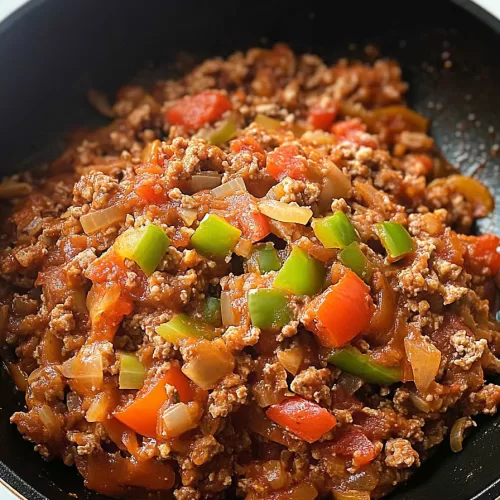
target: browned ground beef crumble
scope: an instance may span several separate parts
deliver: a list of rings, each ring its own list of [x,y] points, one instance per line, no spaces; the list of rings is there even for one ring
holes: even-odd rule
[[[17,176],[3,183],[0,196],[12,199],[12,211],[4,226],[0,252],[2,342],[16,352],[6,363],[20,390],[26,391],[26,411],[13,414],[12,421],[45,459],[59,458],[80,470],[88,487],[115,497],[146,488],[172,491],[177,500],[221,498],[228,489],[238,497],[305,500],[333,494],[335,498],[377,499],[408,478],[434,447],[446,439],[455,423],[455,435],[473,424],[472,415],[495,413],[500,399],[500,387],[485,381],[485,376],[500,372],[500,326],[494,319],[496,255],[483,256],[475,238],[467,236],[475,219],[487,215],[489,202],[446,180],[432,181],[451,172],[420,122],[401,111],[407,86],[395,61],[379,60],[372,65],[342,60],[330,67],[315,55],[298,56],[281,44],[270,50],[257,49],[205,61],[180,80],[157,81],[152,88],[122,87],[112,108],[94,93],[92,98],[103,112],[115,118],[107,127],[76,138],[43,179]],[[272,286],[276,271],[262,275],[246,261],[244,244],[229,258],[215,261],[196,252],[189,240],[205,214],[215,212],[244,231],[243,213],[257,212],[257,200],[265,196],[291,205],[311,208],[314,217],[344,211],[359,236],[360,247],[374,268],[368,283],[375,310],[369,326],[350,343],[382,365],[402,368],[404,381],[387,386],[368,383],[326,362],[329,350],[304,325],[310,296],[290,298],[291,319],[279,331],[268,331],[251,326],[246,300],[247,290]],[[135,352],[152,380],[195,359],[201,343],[217,344],[234,368],[205,391],[188,382],[196,395],[197,425],[177,438],[142,436],[119,424],[113,413],[128,406],[138,391],[118,388],[119,351]],[[199,319],[206,295],[218,296],[227,293],[239,318],[231,325],[217,329],[220,339],[173,345],[156,333],[156,328],[181,311]],[[170,245],[156,270],[148,277],[134,261],[125,258],[121,266],[105,261],[116,238],[129,228],[143,226],[148,222],[157,225],[170,237]],[[337,426],[310,444],[267,418],[265,409],[294,395],[316,403],[335,417]],[[326,285],[335,284],[346,273],[337,249],[324,249],[308,225],[265,219],[283,261],[294,245],[318,259],[327,269]],[[439,367],[424,391],[416,388],[403,340],[414,337],[441,354]],[[167,119],[183,97],[209,90],[217,89],[217,96],[231,105],[206,118]],[[413,253],[394,263],[386,254],[374,230],[375,222],[394,221],[406,227],[414,242]],[[193,180],[202,172],[216,172],[224,183],[240,177],[249,192],[216,201],[208,190],[197,191]],[[276,179],[269,174],[269,153],[290,145],[307,174]],[[124,216],[87,235],[81,224],[83,215],[118,206]],[[103,374],[90,384],[67,372],[68,360],[97,359]],[[109,310],[91,313],[92,295],[119,283],[118,298]],[[206,140],[231,117],[238,129],[235,138],[216,147]],[[280,353],[292,351],[301,353],[295,374],[282,364]],[[175,388],[165,385],[167,407],[179,401]],[[396,115],[377,110],[398,106]],[[337,181],[326,180],[333,167]]]

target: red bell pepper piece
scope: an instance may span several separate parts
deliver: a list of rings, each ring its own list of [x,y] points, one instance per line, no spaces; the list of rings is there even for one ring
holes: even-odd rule
[[[303,324],[318,337],[320,343],[327,347],[340,347],[368,328],[373,313],[374,307],[369,288],[354,272],[349,270],[338,283],[327,288],[324,292],[309,303],[302,317]]]
[[[319,439],[336,426],[336,418],[327,410],[315,403],[304,399],[300,397],[296,396],[284,400],[281,404],[272,405],[266,412],[267,417],[278,424],[307,442],[312,443]]]

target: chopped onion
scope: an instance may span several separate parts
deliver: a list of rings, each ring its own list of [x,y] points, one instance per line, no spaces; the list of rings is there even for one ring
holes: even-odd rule
[[[242,177],[237,177],[219,186],[212,189],[211,194],[215,197],[221,199],[230,196],[239,192],[248,192],[244,181]]]
[[[370,500],[370,493],[365,491],[348,490],[344,491],[333,491],[334,500]]]
[[[60,367],[61,372],[63,376],[69,379],[73,379],[87,388],[96,389],[101,388],[103,381],[103,362],[102,353],[103,343],[99,342],[95,342],[91,344],[83,346],[78,354],[74,357],[64,362]]]
[[[329,145],[334,144],[335,140],[333,135],[325,131],[316,129],[317,130],[310,130],[304,133],[301,138],[304,141],[306,141],[314,145]]]
[[[281,124],[279,120],[274,119],[262,114],[257,114],[254,120],[254,122],[258,124],[262,127],[267,130],[276,130],[280,128],[281,128]]]
[[[319,201],[321,208],[329,209],[333,199],[348,197],[352,185],[348,177],[331,161],[327,161],[324,165],[325,166],[324,179]]]
[[[441,352],[432,344],[420,335],[415,335],[409,334],[412,335],[404,339],[404,344],[407,357],[411,365],[415,384],[420,393],[425,394],[430,385],[434,380],[438,372],[441,359]]]
[[[93,285],[90,290],[87,296],[87,306],[92,325],[96,325],[101,316],[116,306],[119,301],[121,292],[120,286],[116,283],[113,283],[106,291],[103,295],[100,291],[99,288]]]
[[[191,194],[204,190],[209,189],[213,189],[221,184],[221,179],[220,175],[214,172],[206,172],[194,175],[186,184],[186,193]]]
[[[60,423],[58,421],[57,417],[52,408],[47,405],[43,405],[39,408],[38,413],[39,417],[45,428],[48,432],[51,439],[56,439],[61,429]]]
[[[262,463],[262,469],[265,475],[266,481],[268,482],[272,489],[276,490],[284,487],[287,479],[287,475],[282,463],[280,460],[270,460]]]
[[[342,372],[338,380],[337,385],[342,388],[343,391],[350,395],[352,395],[363,386],[365,382],[360,378],[356,376],[346,372]]]
[[[124,219],[125,215],[118,206],[112,206],[107,208],[86,214],[80,217],[80,222],[86,234],[92,234],[115,223]]]
[[[221,292],[221,312],[222,322],[224,326],[234,326],[237,324],[234,312],[232,305],[231,297],[229,292]]]
[[[297,223],[304,225],[306,225],[312,216],[312,210],[305,207],[301,207],[296,204],[289,204],[274,200],[263,200],[258,203],[258,207],[261,213],[271,218],[282,222]]]
[[[451,430],[450,435],[450,446],[453,452],[458,452],[462,451],[463,447],[464,433],[466,429],[472,426],[475,426],[475,422],[469,417],[462,417],[457,420],[454,424]]]
[[[252,242],[249,240],[245,238],[240,238],[240,239],[235,246],[233,250],[236,254],[242,257],[247,258],[251,255],[253,248]]]
[[[159,420],[160,433],[162,437],[169,439],[177,437],[188,431],[197,427],[199,419],[199,408],[197,404],[191,404],[192,408],[187,404],[181,402],[166,408],[160,415]]]
[[[192,209],[178,208],[178,213],[184,223],[189,227],[197,220],[198,211],[196,209]]]
[[[201,388],[206,390],[215,388],[218,382],[224,377],[232,372],[234,368],[234,357],[228,350],[223,341],[218,339],[213,341],[203,340],[199,341],[195,346],[191,347],[191,351],[193,355],[182,367],[182,372],[190,379]]]
[[[430,413],[432,410],[430,402],[427,401],[416,393],[410,392],[409,394],[409,398],[412,403],[418,410],[423,412],[426,413]]]
[[[294,375],[297,374],[302,364],[304,357],[304,352],[303,348],[299,346],[294,347],[290,348],[283,351],[279,351],[277,354],[278,359],[282,366],[289,372]]]
[[[87,411],[86,416],[86,420],[89,422],[104,422],[106,419],[111,409],[111,398],[107,393],[101,392],[95,396],[90,405]]]
[[[256,384],[252,388],[252,393],[257,403],[261,408],[265,408],[272,405],[278,404],[282,402],[285,396],[286,389],[282,389],[278,391],[275,387],[268,384],[261,380]]]
[[[10,375],[17,389],[22,392],[26,392],[28,384],[28,378],[26,374],[20,367],[18,363],[14,363],[6,362],[6,365]],[[41,369],[39,368],[35,370],[30,376],[37,372]]]
[[[317,490],[311,483],[307,482],[302,482],[297,485],[293,487],[289,490],[289,494],[288,499],[291,500],[313,500],[317,498],[318,494]]]

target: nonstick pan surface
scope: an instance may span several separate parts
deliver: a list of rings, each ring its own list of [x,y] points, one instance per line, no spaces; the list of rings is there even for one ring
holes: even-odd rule
[[[490,187],[500,207],[500,57],[500,22],[469,1],[451,2],[438,0],[366,2],[299,2],[280,0],[241,2],[234,0],[195,1],[191,0],[33,0],[0,25],[0,172],[5,175],[52,158],[62,146],[65,135],[77,126],[103,124],[87,103],[86,92],[91,87],[111,92],[138,74],[161,73],[179,51],[187,51],[200,59],[281,41],[288,43],[296,51],[317,53],[330,63],[341,57],[368,58],[363,49],[367,43],[376,44],[382,56],[396,58],[402,65],[405,79],[410,83],[409,104],[431,119],[433,135],[448,160],[466,174],[472,174]],[[446,443],[416,473],[407,485],[398,489],[389,497],[393,500],[494,500],[500,495],[500,417],[479,417],[479,426],[466,441],[463,452],[453,455]],[[82,499],[98,500],[104,497],[85,490],[76,470],[55,462],[45,463],[9,422],[10,414],[23,407],[23,396],[15,393],[8,376],[2,373],[0,403],[0,477],[30,500],[67,499],[70,492]],[[500,232],[500,211],[497,207],[494,215],[478,223],[478,231]]]

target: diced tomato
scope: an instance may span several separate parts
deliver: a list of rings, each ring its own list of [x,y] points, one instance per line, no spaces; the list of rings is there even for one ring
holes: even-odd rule
[[[376,456],[376,450],[373,444],[360,429],[352,427],[347,430],[342,432],[339,438],[335,442],[333,446],[334,450],[338,455],[352,457],[354,466],[357,467],[370,463]]]
[[[166,118],[170,124],[184,126],[187,130],[194,131],[199,129],[206,123],[214,122],[225,112],[231,109],[231,104],[227,96],[220,91],[210,90],[206,90],[198,94],[185,97],[179,100],[170,108],[166,111]]]
[[[264,153],[264,149],[262,147],[256,139],[250,136],[246,136],[244,137],[238,138],[230,142],[230,150],[234,153],[238,153],[242,151],[249,151],[253,153]]]
[[[136,187],[135,192],[138,197],[150,204],[160,205],[166,202],[166,192],[165,187],[161,184],[159,176],[147,176],[146,178],[142,179]]]
[[[340,139],[371,148],[377,148],[377,142],[373,136],[366,132],[366,125],[361,122],[357,119],[352,119],[343,121],[332,124],[331,132]]]
[[[315,442],[336,426],[336,418],[327,410],[315,403],[304,399],[300,397],[296,396],[285,399],[282,403],[271,406],[266,412],[267,417],[300,438],[310,443]]]
[[[254,242],[260,241],[270,233],[268,218],[258,211],[256,200],[250,193],[231,195],[225,199],[229,211],[231,208],[232,213],[227,217],[229,222],[237,226],[242,232],[244,237]]]
[[[157,437],[156,431],[158,412],[167,399],[167,394],[165,390],[165,385],[168,384],[175,387],[179,395],[181,402],[187,403],[193,399],[194,394],[190,386],[189,381],[181,371],[179,367],[175,366],[170,368],[162,377],[154,377],[146,381],[143,388],[138,392],[135,399],[127,406],[114,412],[114,416],[123,423],[141,435],[149,437]]]
[[[325,105],[319,104],[319,103],[311,107],[308,118],[312,126],[316,129],[328,130],[332,124],[336,117],[339,110],[339,106],[336,101],[332,101]]]
[[[351,340],[360,333],[368,329],[374,308],[369,287],[353,272],[349,270],[338,283],[329,287],[320,295],[311,301],[306,308],[302,320],[306,328],[313,332],[318,338],[322,345],[328,347],[340,347]]]
[[[494,275],[500,270],[500,237],[489,233],[479,236],[469,236],[463,237],[467,243],[467,255],[468,261],[473,267],[479,271],[485,267],[489,268],[492,275]]]
[[[300,150],[295,145],[284,145],[277,148],[267,155],[266,168],[267,172],[277,180],[281,180],[286,177],[290,177],[297,180],[305,180],[307,176],[307,161],[305,157],[301,155]]]

